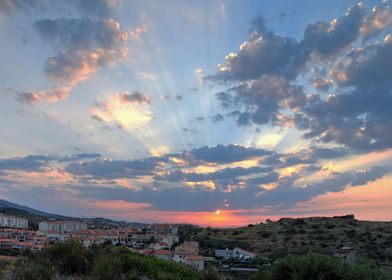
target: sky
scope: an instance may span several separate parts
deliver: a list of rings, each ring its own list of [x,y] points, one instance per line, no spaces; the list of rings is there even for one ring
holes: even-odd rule
[[[313,0],[200,0],[137,0],[0,0],[0,198],[48,212],[79,217],[102,217],[141,222],[193,223],[205,226],[236,226],[284,217],[327,216],[350,214],[364,220],[392,220],[392,72],[392,15],[389,1]]]

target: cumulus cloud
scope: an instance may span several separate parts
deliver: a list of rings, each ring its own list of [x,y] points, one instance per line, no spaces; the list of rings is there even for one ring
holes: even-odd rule
[[[388,105],[392,103],[392,83],[387,77],[392,70],[390,64],[392,49],[392,39],[391,35],[387,35],[383,42],[373,43],[363,48],[355,49],[351,51],[331,68],[331,75],[339,87],[339,91],[335,94],[323,98],[314,95],[309,97],[304,110],[309,119],[310,131],[304,136],[309,137],[316,137],[322,141],[339,143],[360,151],[378,150],[392,147],[391,130],[392,132],[391,111]]]
[[[304,33],[303,39],[299,41],[291,38],[276,34],[267,28],[264,19],[260,16],[253,21],[253,32],[245,42],[241,44],[238,53],[231,53],[227,55],[224,62],[219,65],[216,73],[207,77],[207,79],[218,81],[241,81],[260,78],[264,75],[276,75],[284,77],[290,80],[294,79],[304,71],[306,65],[312,58],[312,54],[323,57],[327,57],[332,55],[351,45],[359,36],[361,26],[364,13],[364,4],[360,3],[350,8],[347,13],[339,18],[333,20],[329,23],[323,22],[319,22],[308,25]]]
[[[382,6],[376,6],[372,9],[371,13],[367,16],[362,25],[360,29],[361,36],[366,40],[381,33],[384,29],[392,23],[392,16],[391,11],[389,6],[385,4],[380,5]]]
[[[311,24],[307,27],[304,33],[304,37],[301,43],[303,47],[318,55],[327,56],[333,55],[351,44],[358,38],[363,19],[365,12],[364,4],[361,2],[351,7],[346,14],[338,18],[334,19],[329,23],[323,22],[323,21]]]
[[[69,19],[62,18],[58,19],[46,19],[34,21],[34,27],[42,39],[54,44],[59,51],[45,62],[43,70],[48,80],[55,84],[51,89],[39,91],[21,92],[16,91],[18,100],[30,104],[36,104],[43,100],[50,102],[55,102],[66,98],[77,84],[92,77],[97,72],[99,68],[108,65],[115,65],[125,59],[129,53],[126,45],[128,38],[128,33],[120,29],[120,23],[112,19]]]
[[[366,14],[365,5],[361,2],[351,7],[344,15],[327,22],[322,21],[310,24],[305,29],[303,38],[299,41],[276,34],[267,28],[262,16],[253,21],[254,30],[247,40],[241,45],[238,53],[230,53],[214,74],[205,78],[214,81],[221,81],[233,83],[229,88],[215,95],[222,107],[229,111],[228,115],[235,118],[238,126],[261,125],[295,127],[304,131],[304,138],[314,141],[337,144],[359,151],[379,150],[392,147],[391,111],[386,104],[391,104],[392,82],[387,77],[391,71],[392,35],[387,35],[383,41],[368,42],[370,38],[380,34],[390,23],[390,9],[385,3]],[[303,77],[309,77],[317,92],[306,92],[308,85],[304,81]],[[324,95],[325,91],[331,94]]]
[[[237,119],[238,126],[249,125],[253,122],[257,124],[265,124],[277,122],[282,109],[286,108],[294,110],[303,106],[307,100],[302,87],[290,85],[284,77],[265,75],[259,79],[241,83],[238,85],[225,92],[219,93],[215,96],[220,100],[223,107],[235,109],[232,113]],[[243,107],[240,109],[239,105]]]
[[[127,50],[125,44],[128,38],[127,32],[121,30],[120,25],[117,21],[110,19],[100,20],[78,19],[58,19],[54,20],[48,19],[35,21],[34,27],[43,39],[56,43],[61,50],[56,56],[49,58],[45,64],[44,72],[51,81],[60,82],[72,85],[89,77],[96,72],[98,67],[119,61],[125,58],[127,54]]]

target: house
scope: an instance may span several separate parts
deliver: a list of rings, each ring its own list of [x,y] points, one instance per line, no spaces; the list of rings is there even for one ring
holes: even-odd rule
[[[183,263],[193,267],[199,270],[204,270],[204,260],[203,256],[197,255],[186,255]]]
[[[236,247],[233,251],[234,255],[234,258],[239,259],[247,260],[252,259],[254,259],[256,256],[256,254],[252,252]]]
[[[195,241],[185,241],[185,242],[175,247],[175,254],[184,255],[198,255],[199,251],[199,243]]]
[[[356,253],[357,253],[355,249],[350,247],[345,246],[340,248],[339,248],[336,254],[335,255],[340,258],[353,265],[354,264],[356,263]]]
[[[171,260],[171,251],[169,250],[154,250],[151,255],[152,255],[158,258],[167,260]]]
[[[219,257],[227,260],[230,259],[240,259],[245,260],[254,259],[256,256],[256,254],[252,252],[236,247],[232,250],[227,249],[223,250],[219,250],[219,249],[214,250],[215,254],[215,257]]]
[[[234,251],[227,248],[228,249],[215,249],[214,251],[216,259],[217,258],[222,258],[226,260],[234,258]]]

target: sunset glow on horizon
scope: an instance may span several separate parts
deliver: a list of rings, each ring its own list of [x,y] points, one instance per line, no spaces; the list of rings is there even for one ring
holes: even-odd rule
[[[50,213],[79,217],[101,217],[134,222],[169,223],[187,223],[215,227],[241,226],[289,217],[329,216],[353,214],[360,220],[392,220],[392,88],[392,12],[389,1],[292,0],[261,1],[255,0],[240,1],[220,0],[202,1],[112,0],[76,1],[26,0],[0,0],[0,129],[0,198]]]

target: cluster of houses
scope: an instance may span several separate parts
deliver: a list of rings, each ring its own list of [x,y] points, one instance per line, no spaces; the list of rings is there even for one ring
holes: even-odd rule
[[[110,229],[89,229],[87,223],[79,221],[46,221],[40,222],[38,231],[28,230],[28,221],[25,219],[0,214],[0,250],[3,249],[15,251],[21,251],[25,249],[40,250],[46,246],[51,242],[63,242],[69,240],[75,240],[81,242],[84,246],[88,247],[94,244],[100,244],[107,243],[115,245],[120,244],[126,246],[132,251],[192,266],[196,269],[200,270],[204,270],[205,260],[209,258],[199,255],[199,243],[194,241],[186,241],[179,245],[178,230],[178,226],[171,224],[153,224],[143,227],[133,227]],[[218,259],[231,259],[250,260],[257,256],[253,253],[237,247],[232,250],[215,250],[215,257]]]
[[[199,254],[199,243],[194,241],[186,241],[181,244],[175,247],[174,250],[164,249],[152,249],[142,250],[138,252],[140,253],[154,256],[158,258],[167,260],[171,260],[175,262],[189,265],[199,270],[204,270],[204,257]]]

